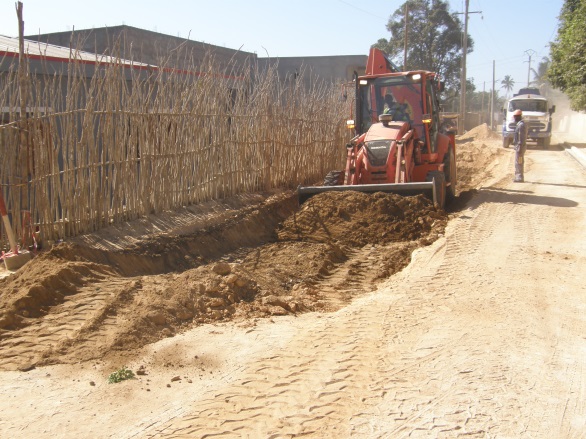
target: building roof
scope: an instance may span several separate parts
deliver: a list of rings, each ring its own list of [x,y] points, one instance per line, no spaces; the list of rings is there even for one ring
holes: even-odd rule
[[[24,40],[24,51],[27,58],[40,60],[41,59],[60,62],[68,62],[74,60],[92,64],[109,63],[119,62],[129,66],[145,67],[149,65],[143,63],[124,60],[119,60],[109,56],[92,53],[55,45],[29,40]],[[0,35],[0,57],[18,58],[19,54],[19,39]]]

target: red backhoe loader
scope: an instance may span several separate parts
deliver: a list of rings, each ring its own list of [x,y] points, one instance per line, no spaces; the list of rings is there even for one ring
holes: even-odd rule
[[[384,52],[372,47],[370,52],[365,75],[354,77],[356,102],[354,120],[348,121],[349,127],[355,130],[355,136],[347,145],[347,159],[345,171],[331,171],[326,178],[323,186],[298,187],[299,203],[320,192],[350,190],[366,192],[387,192],[405,195],[426,194],[440,209],[455,196],[457,175],[456,164],[455,132],[443,129],[440,123],[440,112],[438,96],[443,86],[436,73],[421,70],[401,72],[396,68]]]

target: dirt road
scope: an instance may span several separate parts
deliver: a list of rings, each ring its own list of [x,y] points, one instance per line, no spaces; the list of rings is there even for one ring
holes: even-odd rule
[[[586,270],[586,172],[562,150],[529,150],[525,184],[511,183],[512,153],[488,144],[497,157],[476,196],[449,220],[444,236],[414,252],[411,263],[370,292],[361,294],[335,313],[312,312],[200,325],[150,345],[124,359],[132,370],[146,369],[146,375],[114,385],[105,383],[105,374],[114,364],[108,359],[38,367],[27,372],[6,370],[0,373],[0,437],[93,437],[97,438],[194,437],[250,438],[331,437],[389,438],[436,437],[578,438],[586,436],[586,288],[583,281]],[[377,252],[376,246],[363,254],[363,258]]]

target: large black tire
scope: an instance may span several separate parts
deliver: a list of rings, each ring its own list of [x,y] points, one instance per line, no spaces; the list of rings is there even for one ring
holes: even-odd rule
[[[325,176],[323,185],[326,186],[337,186],[343,184],[344,171],[337,171],[333,170],[335,171],[331,171]]]
[[[551,137],[547,137],[543,139],[543,144],[545,148],[549,149],[551,145]]]
[[[437,208],[444,209],[445,207],[446,195],[445,174],[440,171],[431,171],[427,174],[426,181],[434,181],[434,186],[436,197],[435,204]]]
[[[444,169],[445,179],[446,183],[450,183],[446,187],[446,204],[450,203],[455,199],[457,192],[457,170],[455,156],[451,144],[444,159]]]

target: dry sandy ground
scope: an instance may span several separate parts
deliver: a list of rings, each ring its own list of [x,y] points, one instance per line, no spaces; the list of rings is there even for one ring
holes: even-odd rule
[[[512,151],[500,148],[500,139],[480,127],[461,137],[458,144],[461,194],[448,220],[422,199],[406,201],[383,196],[370,203],[360,199],[322,199],[296,210],[287,192],[217,203],[85,237],[39,256],[22,270],[0,282],[0,369],[0,438],[89,437],[95,438],[166,437],[288,438],[293,437],[447,437],[574,438],[586,436],[585,329],[585,291],[586,245],[580,232],[586,228],[586,173],[563,150],[528,150],[526,184],[511,183]],[[135,379],[108,385],[108,374],[123,366],[140,373]]]

